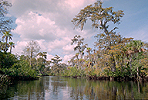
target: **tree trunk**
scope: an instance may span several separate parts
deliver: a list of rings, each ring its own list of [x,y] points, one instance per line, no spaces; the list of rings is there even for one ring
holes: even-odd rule
[[[114,72],[116,71],[116,67],[114,66],[116,66],[114,56],[113,58],[113,54],[111,54],[111,71]]]
[[[10,44],[10,53],[11,55],[12,46]]]
[[[124,61],[123,57],[120,59],[122,59],[121,64],[121,72],[123,72],[123,67],[124,63],[123,65]]]
[[[33,53],[31,49],[30,61],[30,67],[32,67],[32,60],[31,62],[32,59],[32,54],[33,56],[32,52]]]
[[[139,68],[137,66],[137,80],[139,80]]]
[[[6,44],[4,52],[5,51],[6,53],[7,49],[7,39],[8,39],[6,35]]]

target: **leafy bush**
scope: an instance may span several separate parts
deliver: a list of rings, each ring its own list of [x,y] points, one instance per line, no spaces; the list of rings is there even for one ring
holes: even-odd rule
[[[84,71],[85,70],[78,69],[75,67],[69,67],[69,68],[64,70],[64,72],[62,76],[67,76],[76,77],[80,77],[85,76]]]
[[[37,72],[33,69],[30,67],[28,62],[21,60],[23,61],[19,61],[19,62],[14,64],[12,67],[7,69],[8,68],[3,69],[3,72],[5,72],[5,74],[9,75],[7,76],[20,77],[24,77],[33,78],[37,77]]]
[[[0,68],[10,68],[13,64],[17,62],[17,59],[15,55],[8,53],[6,53],[0,52],[0,62],[1,60],[0,64]]]
[[[6,75],[1,75],[0,78],[0,87],[2,87],[2,86],[10,84],[10,82],[7,77]]]

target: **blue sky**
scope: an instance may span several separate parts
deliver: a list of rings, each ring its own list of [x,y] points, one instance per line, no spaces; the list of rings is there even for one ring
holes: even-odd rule
[[[93,29],[92,30],[91,24],[89,21],[82,32],[79,28],[74,29],[73,31],[74,26],[71,21],[80,10],[86,6],[90,4],[92,4],[97,0],[8,0],[12,3],[12,7],[9,8],[9,12],[11,16],[13,16],[16,20],[13,22],[17,25],[15,29],[12,31],[13,39],[12,41],[15,42],[15,47],[12,52],[15,54],[22,54],[22,52],[26,45],[28,41],[34,40],[38,42],[41,48],[41,51],[45,51],[48,52],[48,59],[49,59],[57,54],[62,57],[63,61],[63,62],[67,62],[75,53],[74,54],[73,48],[74,46],[70,44],[72,39],[76,34],[80,35],[85,38],[85,42],[90,46],[88,47],[93,47],[94,40],[95,41],[96,41],[94,37],[99,30]],[[112,6],[114,11],[121,10],[123,10],[125,15],[124,16],[121,20],[121,24],[117,26],[120,28],[116,31],[119,32],[124,37],[132,37],[135,39],[141,40],[147,42],[148,42],[148,23],[148,0],[102,0],[103,2],[103,7],[108,7]]]
[[[113,8],[116,10],[123,10],[125,15],[123,16],[121,24],[117,27],[119,27],[119,30],[118,30],[122,36],[127,37],[135,37],[133,38],[138,39],[148,42],[148,32],[147,34],[148,28],[147,29],[148,25],[148,1],[146,0],[107,0],[109,1],[104,1],[104,6],[108,7],[109,6],[115,7]]]

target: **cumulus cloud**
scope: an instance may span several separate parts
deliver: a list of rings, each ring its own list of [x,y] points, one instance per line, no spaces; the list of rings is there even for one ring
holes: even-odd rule
[[[71,54],[68,54],[70,55],[65,55],[63,58],[63,62],[65,63],[69,63],[67,62],[70,61],[70,59],[75,55]]]
[[[20,16],[22,17],[17,18],[15,24],[16,22],[17,26],[15,30],[12,32],[19,34],[21,38],[25,40],[26,39],[36,39],[34,40],[45,39],[51,41],[56,38],[55,34],[54,34],[57,27],[55,24],[55,22],[50,20],[49,18],[45,18],[44,16],[40,16],[37,14],[32,12],[28,12],[30,13]]]
[[[48,52],[48,59],[52,58],[53,57],[57,54],[63,58],[63,62],[67,61],[72,57],[74,53],[73,51],[74,45],[70,45],[71,41],[71,40],[74,36],[75,35],[82,35],[80,36],[84,38],[84,44],[87,43],[89,47],[93,48],[93,44],[95,40],[94,37],[96,33],[97,35],[98,29],[97,31],[91,28],[91,21],[87,21],[85,25],[84,29],[82,32],[81,30],[76,28],[77,29],[73,30],[74,26],[71,21],[78,13],[81,9],[90,4],[92,4],[97,0],[10,0],[8,1],[12,3],[12,6],[9,11],[12,16],[16,18],[15,23],[17,24],[16,29],[12,31],[13,35],[13,42],[15,42],[15,48],[11,49],[14,54],[16,53],[21,54],[22,51],[25,47],[27,43],[28,42],[32,40],[36,40],[40,46],[41,47],[41,51],[45,51]],[[142,27],[139,29],[136,27],[133,32],[129,33],[127,30],[129,30],[127,24],[132,25],[127,23],[132,23],[132,21],[130,18],[126,19],[126,26],[124,23],[124,28],[125,26],[128,35],[125,37],[133,37],[136,39],[140,39],[148,42],[147,39],[148,38],[147,31],[147,27],[146,20],[143,18],[137,17],[137,19],[144,20],[145,24],[144,28]],[[126,7],[129,12],[129,13],[133,12]],[[110,2],[110,0],[102,0],[100,1],[105,1]],[[145,12],[148,10],[145,10],[144,14],[148,14]],[[125,29],[121,31],[123,31],[125,35]],[[136,11],[137,13],[137,9],[135,9]],[[142,11],[141,8],[140,11]]]
[[[85,41],[89,41],[94,34],[91,30],[91,28],[81,31],[79,29],[73,30],[74,26],[71,22],[72,18],[83,8],[89,4],[96,2],[93,0],[51,0],[10,0],[13,6],[12,6],[9,13],[16,17],[16,21],[14,22],[18,25],[17,26],[13,32],[17,38],[15,36],[14,40],[16,47],[17,48],[13,49],[13,53],[17,53],[21,54],[22,51],[25,47],[27,43],[28,42],[32,40],[36,40],[40,46],[41,47],[41,51],[45,51],[48,52],[48,59],[52,58],[53,57],[57,54],[63,58],[63,62],[64,62],[68,61],[73,54],[73,47],[75,46],[70,45],[71,41],[71,40],[76,34],[86,38]]]
[[[65,45],[62,49],[63,49],[63,53],[66,54],[72,54],[74,51],[74,49],[73,49],[75,45],[73,45],[67,44],[69,45]]]
[[[27,42],[25,41],[16,41],[18,42],[14,44],[17,44],[14,46],[16,47],[12,49],[12,53],[16,54],[20,54],[19,55],[23,53],[23,50],[27,44]]]
[[[53,55],[47,54],[47,60],[50,61],[51,59],[51,58],[55,57]]]

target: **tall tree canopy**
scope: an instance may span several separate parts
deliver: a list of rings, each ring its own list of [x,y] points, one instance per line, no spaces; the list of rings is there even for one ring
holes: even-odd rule
[[[12,40],[12,34],[10,34],[10,31],[5,31],[7,32],[3,32],[3,35],[2,40],[4,41],[5,38],[5,47],[4,51],[6,52],[8,48],[7,44],[8,46],[7,42],[8,44],[8,39],[11,40]]]
[[[39,52],[40,48],[40,47],[37,42],[32,40],[33,41],[28,42],[27,46],[25,47],[24,52],[30,59],[30,65],[31,67],[31,62],[32,58],[35,58]]]
[[[89,76],[89,75],[96,76],[94,75],[101,76],[105,75],[110,76],[120,76],[125,77],[123,76],[133,77],[137,77],[137,79],[147,74],[147,63],[146,65],[147,59],[147,50],[146,43],[144,43],[138,40],[133,40],[133,38],[125,38],[121,36],[122,35],[116,33],[116,29],[118,29],[116,25],[121,23],[121,18],[122,18],[124,14],[122,10],[114,11],[113,12],[113,7],[111,7],[103,8],[102,3],[101,1],[98,1],[93,4],[86,7],[79,12],[72,21],[75,26],[75,27],[79,27],[82,31],[83,29],[85,24],[89,19],[92,23],[92,27],[100,30],[98,34],[96,36],[97,40],[95,43],[95,48],[98,49],[93,52],[95,53],[90,54],[90,48],[87,49],[88,55],[86,60],[85,58],[85,62],[82,66],[86,67],[85,68],[85,74]],[[72,43],[76,43],[73,41],[78,41],[78,38],[74,37],[74,39],[72,39]],[[80,48],[79,44],[75,49],[79,49]]]
[[[76,27],[80,26],[81,30],[83,30],[84,25],[89,18],[92,22],[92,27],[99,28],[103,31],[103,32],[97,35],[98,39],[99,38],[96,44],[97,45],[103,49],[107,49],[116,44],[120,42],[121,38],[121,36],[116,34],[117,33],[113,30],[117,29],[117,27],[114,27],[114,28],[110,30],[109,27],[109,22],[112,22],[114,24],[120,24],[120,20],[122,16],[123,17],[124,14],[122,10],[119,10],[115,12],[114,10],[113,12],[113,7],[103,8],[102,6],[102,2],[100,1],[98,1],[93,4],[95,5],[90,5],[81,10],[72,21],[75,26]],[[113,53],[110,54],[111,64],[110,62],[111,66],[111,70],[114,72],[116,71],[115,63],[115,59],[113,55]]]
[[[12,50],[12,47],[15,48],[15,43],[13,42],[9,42],[10,50],[10,54]]]
[[[10,24],[13,22],[11,18],[7,17],[6,18],[6,14],[8,14],[8,8],[12,6],[12,4],[5,0],[0,0],[0,32],[2,35],[2,32],[11,30]]]

